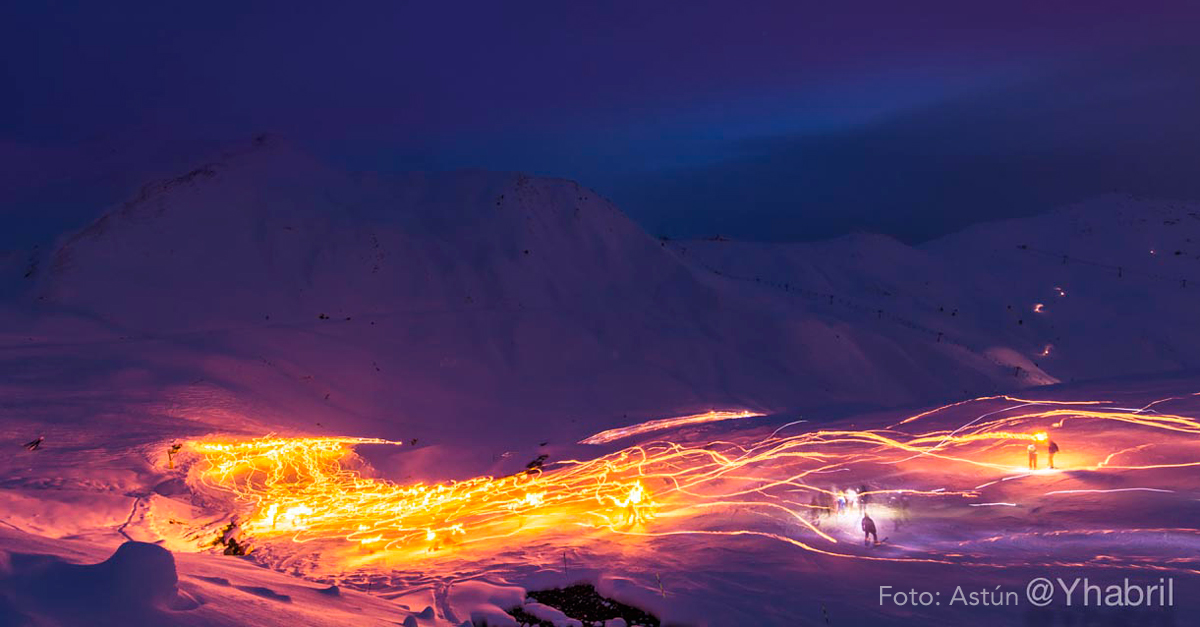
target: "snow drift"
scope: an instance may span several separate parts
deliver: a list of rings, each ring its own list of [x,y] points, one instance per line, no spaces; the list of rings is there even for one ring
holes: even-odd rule
[[[9,557],[8,572],[2,574],[4,583],[0,587],[9,597],[3,601],[12,613],[32,623],[44,620],[60,621],[69,624],[125,624],[162,622],[164,609],[192,609],[198,604],[192,599],[179,593],[174,559],[170,552],[157,545],[139,542],[126,542],[108,559],[97,564],[83,565],[65,562],[55,556],[14,554]]]

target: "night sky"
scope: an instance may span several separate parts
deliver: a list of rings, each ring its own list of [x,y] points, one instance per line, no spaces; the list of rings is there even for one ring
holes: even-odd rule
[[[329,162],[353,169],[384,171],[476,167],[574,178],[609,197],[654,234],[682,237],[716,234],[770,240],[811,240],[857,231],[885,232],[915,243],[983,220],[1034,213],[1112,190],[1200,200],[1200,47],[1191,42],[1200,26],[1200,5],[1193,2],[810,2],[389,2],[373,3],[232,3],[9,2],[0,11],[0,249],[25,248],[81,226],[152,178],[174,174],[262,131],[277,132]]]

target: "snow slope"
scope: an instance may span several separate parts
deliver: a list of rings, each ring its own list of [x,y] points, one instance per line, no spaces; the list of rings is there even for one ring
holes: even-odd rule
[[[1030,400],[984,398],[931,411],[885,411],[811,424],[792,424],[789,416],[752,424],[726,421],[677,430],[663,436],[692,447],[715,441],[745,444],[763,437],[856,429],[945,433],[987,420],[1026,413],[1018,429],[1048,428],[1063,447],[1056,470],[1024,471],[1024,442],[990,442],[942,450],[954,460],[905,454],[897,465],[857,459],[845,448],[820,449],[841,472],[808,476],[803,482],[828,488],[867,485],[881,492],[870,509],[885,543],[864,548],[855,509],[817,521],[825,540],[796,519],[735,501],[707,514],[681,534],[670,517],[653,520],[629,536],[567,530],[514,537],[501,552],[487,555],[443,551],[415,563],[396,563],[389,571],[342,572],[332,580],[305,580],[264,568],[254,561],[203,550],[203,541],[217,535],[229,512],[190,493],[164,459],[164,443],[204,427],[148,417],[135,399],[126,399],[127,421],[95,420],[48,431],[44,449],[14,452],[0,460],[0,479],[5,497],[0,534],[0,624],[76,625],[89,624],[270,625],[404,624],[410,627],[459,627],[464,624],[514,625],[501,611],[524,602],[524,591],[587,581],[612,598],[650,610],[670,625],[726,627],[830,624],[852,625],[969,624],[1186,624],[1199,608],[1200,538],[1193,522],[1200,513],[1195,436],[1114,421],[1037,416],[1039,409],[1123,409],[1152,419],[1160,415],[1200,415],[1199,383],[1193,377],[1068,386],[1029,394]],[[1175,605],[1126,608],[1053,606],[907,606],[878,602],[879,586],[939,592],[946,601],[959,585],[968,590],[1020,591],[1034,577],[1085,577],[1101,585],[1174,579]],[[760,483],[790,472],[786,460],[744,468]],[[11,417],[1,440],[10,443],[37,424]],[[886,490],[912,490],[908,505],[884,496]],[[478,453],[488,446],[465,435],[461,445]],[[304,565],[267,561],[286,572]]]
[[[7,529],[0,529],[0,545],[10,547],[0,574],[0,585],[6,593],[0,598],[0,624],[11,625],[232,625],[409,625],[443,625],[448,623],[432,619],[433,610],[378,598],[358,591],[310,583],[257,567],[241,559],[199,554],[173,554],[153,543],[127,542],[112,550],[73,540],[49,540]]]
[[[640,419],[729,405],[764,410],[855,404],[892,405],[1048,382],[1036,367],[1022,361],[1027,377],[1011,376],[1012,360],[972,346],[935,342],[927,335],[869,323],[806,305],[772,307],[687,262],[592,192],[570,182],[482,172],[397,176],[355,176],[324,166],[276,139],[268,137],[175,179],[157,182],[77,235],[69,236],[42,265],[23,307],[10,312],[9,354],[35,360],[51,372],[67,371],[85,345],[90,376],[136,368],[159,390],[170,388],[204,406],[230,400],[260,423],[298,428],[335,424],[390,438],[445,439],[468,428],[502,442],[570,438]],[[512,436],[514,419],[539,434]]]
[[[820,624],[823,605],[840,625],[950,621],[1011,625],[1013,613],[936,612],[873,605],[872,585],[919,580],[1013,586],[1042,572],[1039,556],[1053,550],[1056,567],[1107,576],[1113,569],[1092,559],[1162,560],[1193,586],[1195,565],[1175,558],[1195,554],[1196,486],[1191,468],[1113,473],[1094,469],[1007,479],[1003,472],[946,471],[935,462],[900,469],[855,467],[829,482],[937,490],[945,479],[968,487],[1000,480],[973,505],[931,506],[915,531],[897,526],[890,556],[954,555],[1005,567],[862,559],[793,550],[769,538],[683,535],[583,545],[566,554],[555,536],[519,544],[479,562],[444,562],[383,578],[349,577],[340,592],[239,559],[194,550],[228,520],[229,510],[194,496],[163,460],[168,443],[214,433],[256,436],[269,432],[377,436],[406,441],[403,452],[368,460],[383,477],[402,482],[513,472],[538,453],[556,460],[596,453],[572,443],[603,429],[718,407],[755,409],[772,416],[693,427],[664,435],[696,444],[761,438],[797,417],[846,429],[885,427],[907,414],[889,407],[1085,379],[1138,376],[1194,367],[1196,288],[1189,279],[1197,259],[1195,207],[1114,197],[1032,219],[985,225],[916,248],[876,235],[797,245],[655,241],[599,196],[571,182],[483,172],[396,176],[354,175],[328,168],[271,137],[173,179],[156,183],[48,253],[15,253],[0,259],[0,372],[0,439],[12,454],[0,458],[0,619],[13,623],[344,624],[347,620],[441,627],[484,617],[503,623],[502,605],[520,602],[524,589],[588,580],[604,592],[685,625]],[[1142,406],[1169,397],[1171,411],[1196,416],[1195,380],[1186,376],[1023,392]],[[1066,448],[1089,464],[1141,442],[1136,431],[1082,432]],[[733,507],[710,531],[751,524],[801,538],[800,525]],[[937,428],[951,429],[977,418],[976,403],[939,414]],[[1172,491],[1063,497],[1051,492],[1129,487]],[[856,520],[832,520],[837,541],[857,544]],[[1190,460],[1191,442],[1163,446],[1163,459]],[[1112,519],[1136,539],[1133,550],[1102,527]],[[989,554],[998,533],[1018,532],[1008,548]],[[1057,614],[1024,613],[1030,624],[1054,624]],[[41,434],[46,448],[26,453],[18,445]],[[1042,535],[1075,532],[1080,538],[1052,545]],[[138,544],[115,554],[126,540],[161,544],[173,554]],[[125,586],[155,588],[129,598]]]
[[[1200,205],[1108,195],[1038,217],[984,224],[915,248],[881,235],[856,235],[818,243],[772,244],[707,240],[674,243],[680,257],[766,298],[785,303],[802,302],[821,311],[898,334],[906,331],[989,355],[1012,367],[1010,374],[1033,383],[1080,380],[1186,370],[1199,366],[1200,337],[1194,331],[1194,313],[1200,309]]]

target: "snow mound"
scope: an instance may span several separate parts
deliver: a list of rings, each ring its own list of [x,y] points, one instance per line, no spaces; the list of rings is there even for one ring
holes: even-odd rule
[[[523,605],[525,598],[525,590],[517,586],[508,586],[491,584],[483,581],[468,581],[451,586],[449,594],[451,606],[470,608],[470,623],[479,625],[484,624],[497,627],[517,627],[517,622],[503,609]]]
[[[15,554],[10,557],[8,572],[4,573],[5,584],[0,589],[11,593],[6,605],[15,617],[34,622],[45,620],[66,624],[136,624],[163,620],[162,611],[193,609],[197,603],[178,591],[174,556],[165,549],[153,544],[132,541],[122,544],[106,561],[87,565],[73,564],[52,556]]]

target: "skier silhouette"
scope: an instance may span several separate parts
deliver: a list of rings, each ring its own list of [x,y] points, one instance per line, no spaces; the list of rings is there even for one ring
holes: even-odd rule
[[[1027,446],[1028,456],[1028,466],[1030,470],[1037,470],[1037,450],[1035,445],[1032,443]]]
[[[1050,469],[1054,469],[1054,456],[1059,452],[1059,448],[1056,442],[1049,440],[1048,443],[1048,464]]]
[[[875,546],[879,544],[875,522],[866,514],[864,514],[861,524],[862,529],[864,532],[864,545],[872,545],[872,539]]]

